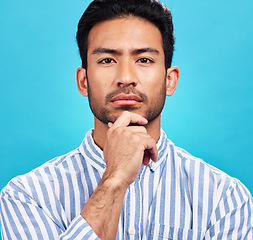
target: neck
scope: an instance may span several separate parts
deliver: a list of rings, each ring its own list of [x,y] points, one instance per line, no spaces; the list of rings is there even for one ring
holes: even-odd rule
[[[103,123],[95,117],[94,118],[94,127],[93,136],[92,134],[95,143],[96,143],[99,148],[103,150],[105,144],[107,131],[109,129],[107,125]],[[161,115],[159,115],[156,119],[146,125],[147,132],[156,142],[159,140],[160,134],[161,119]]]

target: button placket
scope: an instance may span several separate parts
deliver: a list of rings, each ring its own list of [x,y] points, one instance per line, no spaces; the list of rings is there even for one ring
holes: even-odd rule
[[[126,229],[126,230],[128,234],[128,239],[134,239],[135,237],[136,230],[134,226],[135,217],[136,211],[135,207],[136,207],[135,191],[135,187],[136,181],[130,185],[129,192],[129,197],[130,195],[129,202],[129,216],[128,229]]]

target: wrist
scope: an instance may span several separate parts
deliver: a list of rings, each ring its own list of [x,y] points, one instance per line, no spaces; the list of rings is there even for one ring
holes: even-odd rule
[[[101,183],[107,187],[110,188],[115,191],[123,191],[125,192],[130,184],[121,177],[116,174],[112,174],[105,171],[105,172],[101,180]]]

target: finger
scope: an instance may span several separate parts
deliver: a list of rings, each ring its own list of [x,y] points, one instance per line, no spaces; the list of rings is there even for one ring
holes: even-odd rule
[[[146,150],[144,151],[143,162],[142,161],[143,165],[147,166],[149,164],[150,160],[150,154],[148,150]]]
[[[113,125],[113,128],[120,127],[125,127],[129,125],[131,123],[137,123],[141,125],[144,125],[148,123],[147,119],[138,114],[129,112],[128,111],[124,111],[118,118]]]
[[[131,126],[129,127],[128,125],[127,130],[129,130],[136,133],[142,133],[147,134],[147,129],[145,127],[139,126]]]
[[[155,141],[153,140],[155,139],[149,139],[151,140],[147,140],[144,144],[146,145],[144,145],[145,151],[148,151],[151,159],[152,159],[152,161],[156,162],[158,158],[158,152]]]

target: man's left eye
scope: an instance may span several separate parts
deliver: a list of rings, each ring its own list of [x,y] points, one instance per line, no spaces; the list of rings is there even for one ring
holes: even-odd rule
[[[146,58],[140,58],[138,61],[138,62],[143,63],[149,63],[154,62],[150,59]]]

